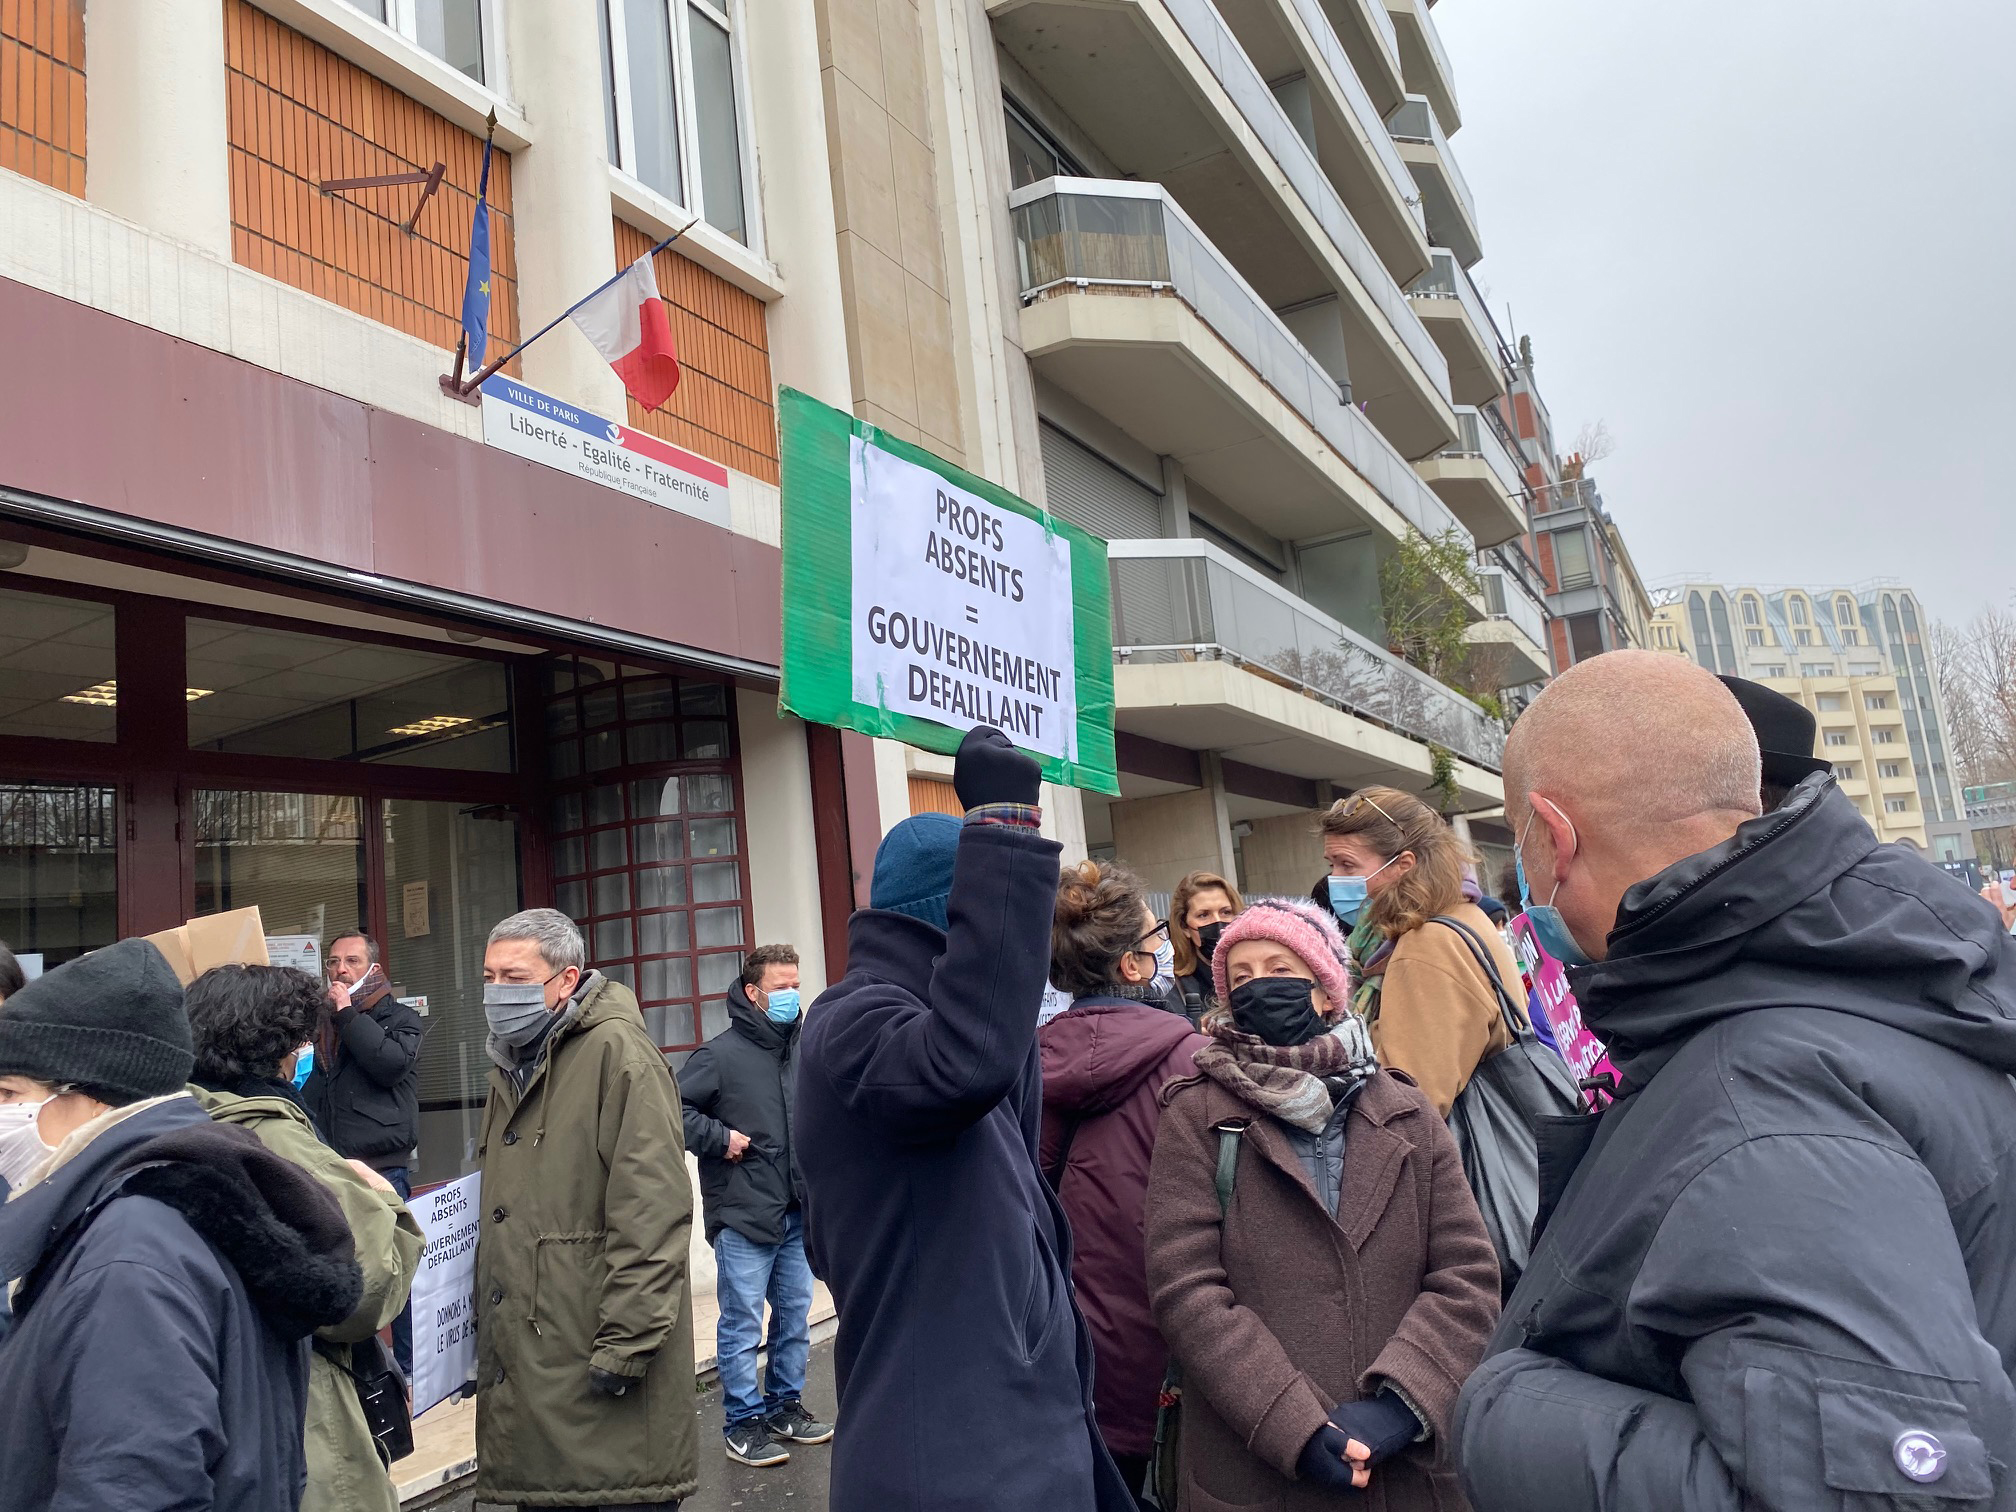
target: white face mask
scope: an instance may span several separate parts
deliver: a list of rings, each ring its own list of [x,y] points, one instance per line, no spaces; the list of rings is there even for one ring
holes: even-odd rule
[[[13,1103],[0,1106],[0,1179],[4,1179],[11,1190],[18,1190],[30,1175],[54,1150],[42,1142],[36,1120],[43,1103]]]

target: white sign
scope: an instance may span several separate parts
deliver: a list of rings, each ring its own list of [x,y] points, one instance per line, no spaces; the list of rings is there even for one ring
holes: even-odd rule
[[[268,935],[264,937],[269,963],[275,966],[285,966],[302,971],[320,980],[322,975],[322,956],[319,937],[312,934],[292,934],[288,935]]]
[[[856,701],[958,728],[991,723],[1028,751],[1076,760],[1075,640],[1069,543],[1036,520],[1004,510],[856,437],[852,438],[853,695]]]
[[[459,1391],[475,1376],[476,1364],[475,1261],[480,1224],[480,1171],[412,1198],[408,1204],[427,1239],[411,1293],[413,1374],[412,1411],[414,1418]]]
[[[482,388],[483,437],[485,444],[725,528],[730,524],[728,472],[718,464],[529,388],[500,374],[485,381]]]
[[[406,883],[402,889],[402,906],[404,934],[409,939],[426,936],[432,932],[429,914],[429,883],[424,879]]]

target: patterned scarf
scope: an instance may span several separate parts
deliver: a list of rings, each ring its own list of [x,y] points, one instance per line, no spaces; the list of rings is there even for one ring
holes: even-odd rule
[[[1348,938],[1348,947],[1357,969],[1359,984],[1353,996],[1353,1008],[1357,1016],[1368,1025],[1376,1021],[1379,1011],[1384,972],[1394,948],[1393,942],[1385,937],[1364,913]]]
[[[1327,1032],[1292,1048],[1275,1046],[1237,1029],[1228,1014],[1221,1013],[1206,1021],[1213,1042],[1196,1053],[1196,1069],[1258,1110],[1311,1133],[1322,1131],[1340,1102],[1347,1099],[1378,1070],[1368,1032],[1357,1016],[1347,1014]],[[1343,1086],[1334,1097],[1331,1085],[1341,1082]]]

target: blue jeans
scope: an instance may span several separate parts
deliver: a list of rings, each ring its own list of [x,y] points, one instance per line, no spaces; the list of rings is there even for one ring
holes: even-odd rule
[[[394,1320],[391,1326],[395,1361],[403,1377],[410,1384],[413,1375],[412,1352],[412,1314],[410,1301]],[[380,1173],[394,1188],[402,1200],[410,1198],[411,1192],[408,1167],[385,1168]]]
[[[763,1417],[802,1397],[809,1357],[809,1311],[813,1295],[813,1277],[804,1253],[802,1214],[786,1214],[784,1239],[776,1245],[755,1244],[731,1228],[723,1227],[715,1240],[718,1303],[717,1362],[723,1387],[726,1428]],[[763,1334],[763,1311],[766,1297],[771,1309],[768,1370],[759,1393],[756,1356]]]

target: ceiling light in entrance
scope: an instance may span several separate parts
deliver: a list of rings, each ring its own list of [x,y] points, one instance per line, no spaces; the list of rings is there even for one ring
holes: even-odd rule
[[[108,680],[61,697],[60,701],[102,707],[117,706],[117,680]],[[185,688],[185,701],[192,703],[199,699],[210,695],[215,690],[194,688]]]
[[[472,723],[471,716],[443,715],[431,716],[392,728],[387,732],[396,736],[417,737],[440,733]]]

